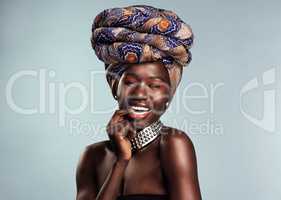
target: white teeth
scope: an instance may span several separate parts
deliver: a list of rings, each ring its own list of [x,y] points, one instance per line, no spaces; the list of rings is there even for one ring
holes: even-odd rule
[[[149,112],[146,111],[141,111],[131,110],[130,114],[131,113],[138,114],[144,114]]]
[[[136,106],[131,106],[132,109],[136,111],[148,111],[149,109],[150,108]]]

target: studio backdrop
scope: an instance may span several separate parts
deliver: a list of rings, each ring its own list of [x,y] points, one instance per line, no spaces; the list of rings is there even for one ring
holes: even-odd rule
[[[281,15],[280,10],[281,2],[276,0],[263,1],[259,0],[217,1],[213,0],[205,1],[176,0],[168,1],[116,1],[102,0],[70,1],[0,0],[0,49],[0,112],[0,191],[2,200],[61,200],[74,199],[76,194],[75,174],[80,155],[87,145],[107,139],[105,127],[117,106],[105,79],[104,64],[97,59],[90,43],[91,25],[95,16],[104,9],[139,4],[144,4],[175,11],[185,21],[191,26],[195,37],[192,49],[192,61],[184,70],[182,80],[170,106],[161,119],[165,124],[185,131],[193,141],[196,150],[199,180],[203,199],[210,200],[235,200],[239,199],[252,200],[281,200],[280,184],[281,170],[281,78]]]

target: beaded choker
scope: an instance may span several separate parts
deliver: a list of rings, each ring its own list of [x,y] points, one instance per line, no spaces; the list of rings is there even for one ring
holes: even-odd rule
[[[160,135],[160,131],[163,126],[162,122],[159,120],[157,120],[137,133],[135,137],[131,138],[130,139],[132,146],[132,148],[131,148],[133,152],[143,148],[143,147],[147,145],[157,138],[158,135]]]

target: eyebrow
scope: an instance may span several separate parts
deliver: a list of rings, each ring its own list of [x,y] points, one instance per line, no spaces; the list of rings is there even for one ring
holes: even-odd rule
[[[160,80],[164,82],[166,82],[162,77],[156,76],[151,76],[147,78],[150,79],[155,79]],[[125,75],[130,76],[135,76],[133,77],[138,78],[138,76],[133,73],[128,73]]]

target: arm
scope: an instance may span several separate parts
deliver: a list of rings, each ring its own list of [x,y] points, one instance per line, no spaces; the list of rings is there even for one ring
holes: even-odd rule
[[[165,134],[161,142],[161,162],[163,166],[165,177],[167,179],[169,192],[170,200],[201,200],[201,196],[197,172],[197,167],[195,151],[192,142],[187,135],[183,132],[178,131],[175,133]]]
[[[81,156],[77,169],[76,174],[76,183],[77,191],[76,200],[95,200],[98,190],[97,192],[97,187],[95,179],[95,174],[93,169],[94,163],[94,158],[91,152],[91,148],[92,147],[88,146]]]
[[[77,193],[76,200],[108,200],[117,199],[123,176],[127,165],[127,161],[116,161],[110,171],[104,183],[99,192],[98,190],[96,182],[94,169],[95,167],[94,154],[93,149],[88,147],[82,155],[78,165],[76,175]]]
[[[117,199],[117,197],[119,193],[122,181],[123,176],[128,163],[127,161],[116,161],[113,166],[113,167],[110,172],[106,179],[106,180],[102,186],[100,191],[97,196],[97,200],[110,200]]]

